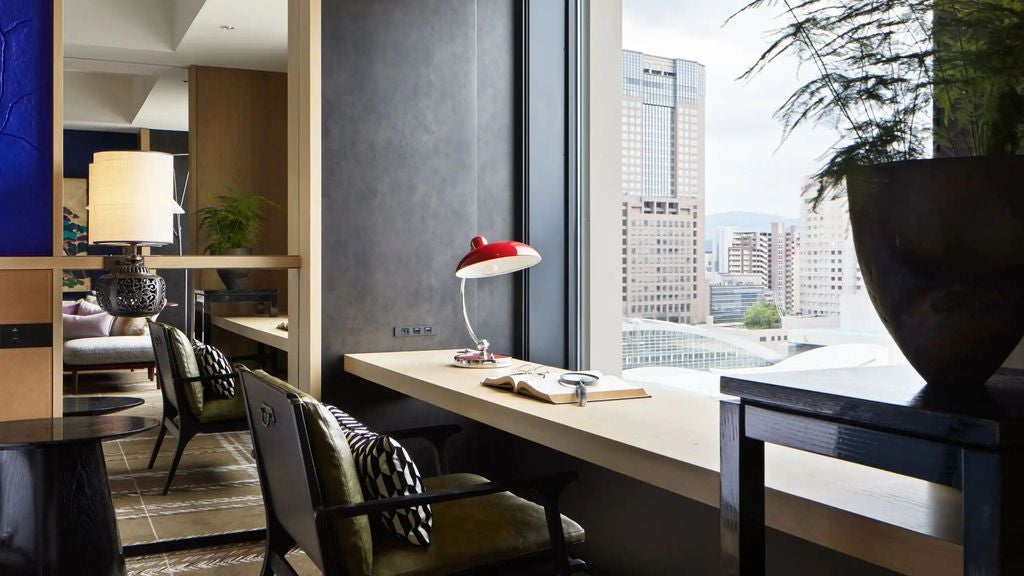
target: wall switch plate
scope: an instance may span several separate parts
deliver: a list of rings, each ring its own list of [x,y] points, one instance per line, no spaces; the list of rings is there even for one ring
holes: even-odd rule
[[[393,329],[393,333],[394,337],[430,336],[436,335],[437,331],[435,327],[426,325],[411,325],[407,326],[395,326]]]

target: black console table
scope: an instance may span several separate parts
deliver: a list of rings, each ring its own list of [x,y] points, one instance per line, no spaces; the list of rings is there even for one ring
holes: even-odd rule
[[[212,322],[213,306],[217,303],[255,303],[257,307],[257,315],[264,315],[272,317],[278,315],[278,293],[276,289],[228,290],[208,290],[194,289],[193,294],[193,311],[194,315],[193,328],[193,339],[210,345],[210,337],[213,326]]]
[[[212,345],[213,315],[213,308],[215,303],[255,303],[257,308],[257,314],[275,318],[278,314],[278,293],[276,289],[213,290],[194,289],[193,294],[193,307],[194,313],[193,340]],[[255,356],[231,357],[233,361],[255,358],[262,367],[272,371],[276,369],[276,353],[261,342],[256,342],[257,352]]]
[[[116,415],[110,416],[43,419],[0,422],[0,574],[35,576],[72,574],[86,576],[116,576],[125,574],[125,563],[114,511],[101,442],[134,434],[154,428],[160,423],[156,419]]]
[[[764,442],[778,444],[959,488],[963,493],[963,551],[965,576],[1004,576],[1024,574],[1024,371],[1001,371],[984,386],[937,389],[927,386],[910,367],[889,366],[721,377],[721,393],[739,398],[721,401],[721,574],[749,576],[764,574]]]

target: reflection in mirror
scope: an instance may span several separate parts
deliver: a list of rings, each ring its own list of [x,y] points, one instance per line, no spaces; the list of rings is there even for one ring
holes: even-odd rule
[[[181,230],[174,247],[163,247],[154,253],[205,254],[212,241],[194,217],[199,209],[216,204],[219,196],[255,195],[271,201],[260,208],[265,233],[244,240],[243,245],[216,247],[255,254],[287,254],[287,157],[287,0],[77,0],[65,3],[64,88],[65,177],[71,179],[65,199],[66,233],[88,239],[86,203],[88,167],[95,152],[107,150],[148,150],[175,154],[175,199],[187,212],[174,223]],[[103,254],[110,251],[88,244],[89,254]],[[77,240],[68,253],[80,253]]]
[[[137,149],[174,155],[174,199],[186,212],[174,219],[174,243],[147,249],[152,255],[287,254],[287,52],[288,0],[75,0],[64,2],[64,254],[117,255],[121,249],[89,244],[89,165],[96,151]],[[258,539],[265,522],[262,501],[239,391],[230,394],[231,377],[208,381],[197,389],[180,381],[192,371],[230,372],[235,361],[287,378],[287,317],[287,270],[158,269],[157,260],[146,259],[149,267],[166,281],[169,305],[154,319],[164,325],[164,340],[154,339],[146,319],[111,318],[96,310],[91,292],[103,270],[64,271],[65,400],[73,410],[107,397],[105,409],[162,419],[165,428],[103,445],[121,538],[130,555],[133,545],[179,538],[206,538],[213,533],[248,531],[249,539]],[[244,542],[204,561],[245,558],[243,571],[258,571],[260,544]],[[168,557],[128,558],[129,571],[163,573]],[[199,570],[194,554],[184,552],[170,561],[177,571]],[[224,224],[242,214],[248,226],[241,234]],[[170,360],[178,353],[195,355],[195,364]],[[175,340],[185,344],[177,350],[165,345]],[[204,344],[192,347],[193,337]]]
[[[287,352],[289,339],[287,303],[272,286],[287,281],[287,270],[259,271],[266,286],[243,290],[193,289],[189,302],[173,301],[155,318],[114,318],[105,313],[89,290],[66,291],[62,307],[64,338],[65,416],[116,412],[158,419],[164,428],[106,443],[107,470],[123,545],[130,546],[174,538],[205,537],[214,532],[258,531],[264,524],[261,493],[237,381],[231,374],[239,364],[287,379]],[[199,389],[182,379],[190,375],[219,375],[223,377],[205,380]],[[180,329],[172,320],[186,304],[194,312]],[[68,277],[83,276],[88,283],[103,271],[65,271]],[[144,567],[152,558],[129,559],[129,566]],[[222,551],[225,556],[240,553],[237,548]],[[188,564],[187,553],[179,560]]]

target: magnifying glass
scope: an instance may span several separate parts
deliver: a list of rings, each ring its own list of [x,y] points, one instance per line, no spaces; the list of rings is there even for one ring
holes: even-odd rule
[[[587,405],[587,387],[595,385],[599,379],[598,377],[588,373],[582,372],[569,372],[562,374],[559,378],[559,384],[575,388],[577,405],[582,407]]]

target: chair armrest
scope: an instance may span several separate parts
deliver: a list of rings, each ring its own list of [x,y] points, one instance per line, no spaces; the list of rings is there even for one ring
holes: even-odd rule
[[[204,375],[192,377],[187,377],[177,378],[175,382],[183,384],[198,382],[206,382],[224,378],[231,378],[236,379],[240,378],[240,374],[237,372],[226,373],[209,375]]]
[[[438,475],[449,473],[446,449],[449,439],[463,430],[460,426],[452,424],[445,424],[396,430],[383,433],[397,440],[417,438],[429,441],[433,449],[434,461]]]
[[[316,520],[319,524],[327,521],[436,503],[484,496],[507,491],[529,489],[539,491],[545,496],[545,500],[560,493],[562,489],[577,478],[576,472],[567,471],[503,482],[489,482],[455,488],[431,491],[418,494],[366,501],[359,503],[320,508],[315,511]]]

